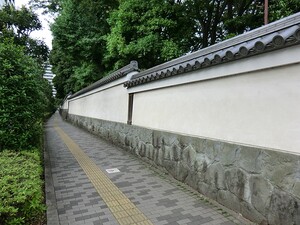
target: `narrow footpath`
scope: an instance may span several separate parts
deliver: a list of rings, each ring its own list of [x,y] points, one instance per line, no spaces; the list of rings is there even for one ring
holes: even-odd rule
[[[54,225],[133,225],[162,225],[166,224],[177,225],[223,225],[248,224],[245,220],[229,213],[219,206],[207,200],[200,195],[178,182],[161,173],[136,157],[117,147],[97,137],[62,120],[60,116],[56,113],[47,123],[45,127],[45,171],[47,214],[47,225]]]

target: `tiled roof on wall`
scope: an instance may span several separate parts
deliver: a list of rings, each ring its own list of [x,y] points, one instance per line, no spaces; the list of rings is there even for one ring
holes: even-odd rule
[[[95,89],[113,81],[125,76],[129,73],[134,71],[138,71],[138,65],[137,61],[131,61],[130,64],[127,65],[118,70],[103,78],[87,87],[82,89],[74,94],[68,97],[68,99],[71,99],[81,95]]]
[[[135,86],[157,80],[185,73],[191,71],[200,69],[232,61],[263,53],[298,44],[300,43],[300,13],[298,13],[264,26],[244,34],[235,37],[206,48],[173,60],[149,69],[132,76],[131,80],[127,81],[124,86],[129,88]]]

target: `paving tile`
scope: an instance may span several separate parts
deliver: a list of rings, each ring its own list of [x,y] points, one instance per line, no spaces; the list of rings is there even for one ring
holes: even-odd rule
[[[190,192],[186,190],[184,186],[162,176],[155,171],[151,170],[145,163],[121,149],[89,133],[61,120],[57,114],[47,122],[45,133],[45,146],[48,156],[45,160],[50,166],[53,188],[55,199],[57,215],[60,224],[107,225],[129,224],[150,225],[148,224],[162,225],[166,224],[177,225],[200,225],[204,224],[209,225],[233,225],[233,221],[241,222],[232,216],[224,217],[217,209],[210,206]],[[82,150],[84,153],[93,163],[107,178],[117,188],[104,191],[107,189],[96,189],[86,174],[60,137],[54,128],[56,123]],[[105,169],[117,168],[121,171],[117,173],[108,174]],[[98,184],[105,188],[111,187],[106,184]],[[130,209],[132,202],[137,209]],[[103,191],[104,195],[99,195],[98,191]],[[47,221],[51,221],[51,216]]]

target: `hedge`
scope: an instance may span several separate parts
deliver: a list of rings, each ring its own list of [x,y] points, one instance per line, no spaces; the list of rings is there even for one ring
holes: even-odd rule
[[[0,151],[6,149],[11,149],[17,151],[39,147],[41,146],[42,124],[46,114],[53,112],[52,108],[53,101],[51,85],[42,77],[43,73],[43,69],[35,60],[24,53],[24,48],[13,44],[10,39],[6,39],[2,43],[0,38],[0,125]]]
[[[45,211],[42,174],[43,172],[39,150],[29,151],[22,151],[18,152],[5,150],[0,153],[0,224],[14,225],[29,224],[37,224],[37,221],[41,221],[44,219]]]

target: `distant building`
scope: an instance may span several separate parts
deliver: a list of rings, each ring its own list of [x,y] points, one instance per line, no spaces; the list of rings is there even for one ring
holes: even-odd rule
[[[44,76],[43,74],[43,78],[47,79],[48,80],[52,87],[52,93],[54,97],[56,95],[56,91],[55,89],[52,81],[55,76],[55,74],[53,74],[51,68],[52,70],[52,65],[48,64],[46,64]]]

